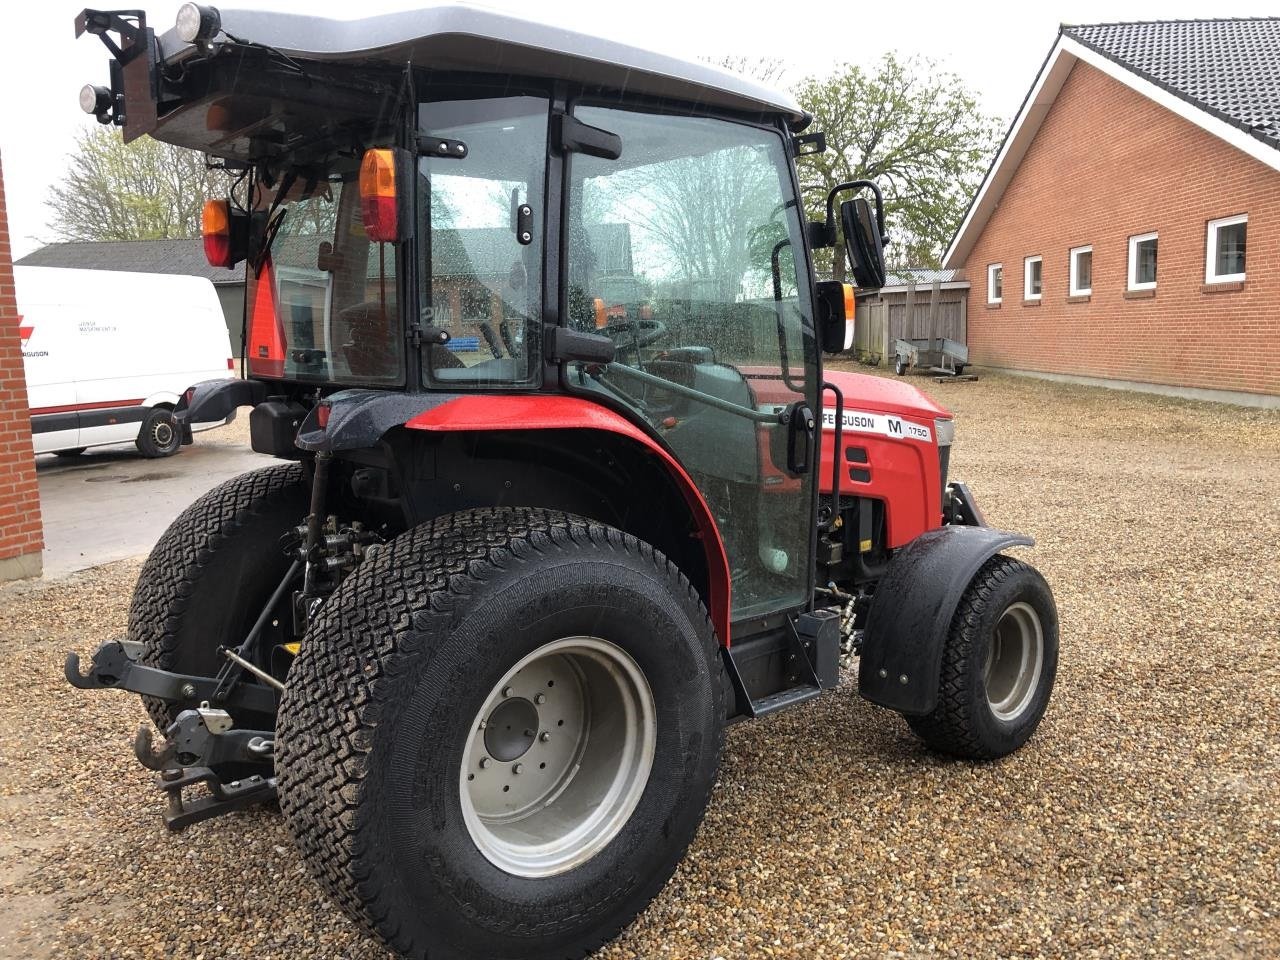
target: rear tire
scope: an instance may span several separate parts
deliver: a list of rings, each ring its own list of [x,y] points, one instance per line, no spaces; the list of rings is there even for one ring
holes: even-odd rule
[[[1055,601],[1045,580],[1032,566],[999,554],[987,561],[971,581],[953,618],[943,657],[938,703],[929,715],[905,717],[911,729],[935,750],[958,757],[987,760],[1006,756],[1022,746],[1036,729],[1048,704],[1056,674],[1059,635]]]
[[[162,458],[174,455],[181,449],[181,435],[172,411],[163,407],[156,407],[151,409],[142,423],[136,443],[138,450],[147,458]]]
[[[395,539],[355,570],[325,604],[306,636],[282,701],[276,741],[281,810],[316,880],[360,925],[404,956],[449,960],[468,958],[565,958],[586,956],[630,922],[667,881],[695,833],[715,779],[721,749],[724,708],[718,645],[701,600],[678,569],[655,549],[613,528],[550,510],[509,508],[474,510],[438,518]]]
[[[190,675],[214,676],[223,664],[216,652],[219,645],[239,646],[290,565],[280,546],[281,537],[303,520],[308,506],[301,466],[288,463],[236,476],[202,495],[173,522],[154,547],[139,576],[130,608],[128,638],[143,644],[141,664]],[[181,710],[199,705],[194,701],[171,706],[162,701],[143,697],[145,707],[158,728],[163,731]],[[256,712],[232,710],[238,728],[273,730],[274,716]],[[249,676],[242,682],[258,682]]]

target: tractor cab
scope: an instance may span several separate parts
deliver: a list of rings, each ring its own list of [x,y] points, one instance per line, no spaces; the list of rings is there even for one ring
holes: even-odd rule
[[[1058,647],[1053,597],[1036,571],[999,553],[1031,540],[987,527],[968,488],[948,477],[954,417],[910,384],[824,368],[823,357],[852,347],[855,284],[815,280],[814,249],[835,248],[862,290],[883,284],[886,219],[877,184],[854,180],[830,190],[820,219],[806,218],[795,160],[825,145],[792,97],[715,68],[477,8],[448,6],[350,21],[184,4],[172,29],[158,32],[140,11],[82,11],[75,29],[100,37],[111,53],[109,85],[85,87],[80,106],[130,139],[145,135],[202,152],[228,175],[227,194],[205,203],[202,236],[211,264],[245,272],[242,378],[191,385],[176,413],[181,424],[219,420],[248,405],[252,447],[282,462],[212,489],[165,533],[138,582],[127,637],[101,646],[87,675],[71,653],[65,672],[75,686],[140,692],[161,735],[141,729],[134,750],[159,775],[173,829],[275,796],[317,878],[360,924],[406,956],[581,956],[629,922],[676,867],[710,795],[726,721],[762,717],[820,696],[856,661],[861,695],[900,714],[934,748],[971,757],[1004,756],[1030,737],[1047,705]]]

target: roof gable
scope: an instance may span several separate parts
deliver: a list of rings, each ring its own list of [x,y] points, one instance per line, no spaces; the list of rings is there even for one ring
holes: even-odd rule
[[[1063,26],[955,234],[942,263],[949,268],[961,267],[1004,193],[1072,69],[1082,61],[1280,172],[1280,17],[1249,20],[1177,21],[1073,27]]]

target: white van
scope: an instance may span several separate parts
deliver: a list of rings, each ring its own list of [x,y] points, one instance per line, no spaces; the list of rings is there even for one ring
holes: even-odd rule
[[[35,454],[75,455],[90,447],[134,441],[144,457],[164,457],[178,452],[182,438],[171,414],[184,390],[200,381],[235,376],[230,343],[216,291],[208,279],[198,277],[60,268],[18,266],[13,269]],[[193,424],[196,431],[220,424]]]

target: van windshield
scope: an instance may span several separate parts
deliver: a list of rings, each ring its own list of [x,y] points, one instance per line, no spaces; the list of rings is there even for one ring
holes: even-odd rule
[[[259,213],[271,211],[267,233],[270,246],[265,254],[251,259],[246,269],[246,359],[251,376],[306,381],[383,385],[404,383],[404,338],[397,308],[396,245],[371,242],[365,233],[360,212],[357,168],[353,168],[318,180],[287,174],[271,189],[257,189],[254,207]]]

